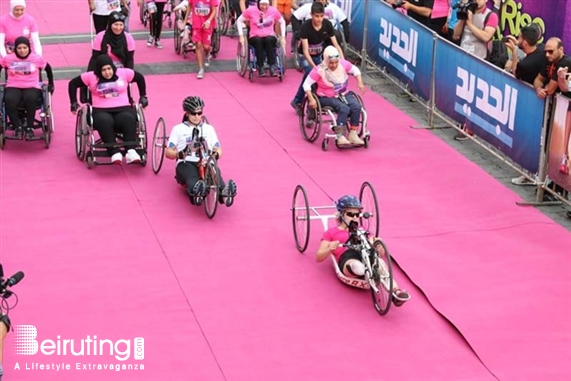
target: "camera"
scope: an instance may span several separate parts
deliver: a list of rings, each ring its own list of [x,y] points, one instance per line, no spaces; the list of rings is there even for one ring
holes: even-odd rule
[[[394,9],[398,9],[398,8],[402,7],[402,4],[403,6],[405,0],[396,0],[396,2],[392,4],[392,6]]]
[[[478,5],[476,1],[477,0],[469,0],[465,3],[459,3],[454,5],[453,8],[457,10],[457,16],[458,20],[467,20],[468,18],[468,11],[470,11],[474,14],[477,9]]]

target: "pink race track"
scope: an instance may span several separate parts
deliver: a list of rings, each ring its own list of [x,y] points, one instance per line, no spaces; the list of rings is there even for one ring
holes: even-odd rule
[[[151,139],[156,119],[164,116],[168,129],[181,120],[181,99],[190,94],[200,95],[206,101],[205,113],[218,132],[225,151],[220,164],[224,176],[238,183],[238,195],[232,208],[221,207],[213,221],[206,218],[203,208],[193,207],[174,179],[174,163],[166,160],[157,176],[149,166],[101,166],[89,171],[75,156],[74,139],[75,117],[70,113],[66,80],[57,81],[54,97],[55,133],[48,151],[41,142],[8,141],[0,156],[0,259],[6,272],[25,271],[25,279],[12,289],[18,296],[18,306],[9,313],[13,324],[36,326],[36,342],[74,340],[76,349],[86,337],[131,342],[131,357],[123,362],[112,355],[16,355],[13,332],[5,339],[3,364],[5,380],[190,380],[194,381],[417,380],[571,380],[571,235],[536,209],[516,207],[519,197],[431,133],[408,128],[416,122],[369,89],[364,96],[372,137],[369,149],[323,152],[318,143],[308,144],[301,137],[296,116],[289,104],[302,75],[288,69],[284,82],[261,80],[250,83],[233,72],[210,72],[199,82],[192,56],[187,59],[190,73],[146,76],[150,104],[145,113]],[[306,255],[296,251],[291,224],[291,198],[297,183],[307,188],[310,205],[327,205],[343,194],[356,193],[365,179],[373,184],[380,199],[381,233],[398,265],[394,276],[412,295],[412,301],[382,317],[375,312],[368,293],[342,285],[336,278],[329,262],[317,264],[313,258],[323,229],[316,220]],[[90,34],[85,2],[28,0],[28,12],[37,18],[41,35]],[[86,43],[44,45],[44,55],[56,71],[87,64],[90,46]],[[170,37],[163,51],[147,48],[143,40],[137,41],[136,64],[183,61],[174,54]],[[233,59],[237,41],[224,37],[219,60]],[[144,338],[144,359],[134,359],[134,338]],[[130,30],[142,30],[135,4]],[[0,0],[1,15],[8,12],[8,0]],[[46,370],[51,365],[69,365],[70,369]],[[137,365],[139,369],[121,370],[123,364]]]

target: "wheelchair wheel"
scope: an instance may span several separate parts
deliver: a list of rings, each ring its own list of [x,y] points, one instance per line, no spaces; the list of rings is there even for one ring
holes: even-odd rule
[[[247,45],[246,44],[238,43],[236,62],[238,74],[242,77],[244,77],[247,71],[248,67],[248,54],[249,54]]]
[[[375,310],[381,315],[387,314],[390,308],[393,297],[392,294],[393,282],[392,261],[386,245],[381,240],[381,245],[385,254],[381,256],[377,251],[375,254],[376,263],[372,264],[373,269],[372,280],[378,291],[376,291],[371,287],[370,289]]]
[[[220,185],[219,180],[219,171],[214,157],[210,157],[207,161],[206,164],[204,176],[204,180],[206,184],[207,190],[207,194],[204,200],[205,210],[207,217],[210,219],[214,218],[217,210]]]
[[[320,134],[321,128],[321,106],[319,101],[314,94],[314,98],[316,99],[317,107],[312,111],[309,105],[309,101],[307,97],[305,97],[302,103],[301,110],[301,114],[299,118],[300,129],[303,137],[307,141],[312,143],[316,141]],[[309,117],[313,114],[313,118]]]
[[[284,49],[286,48],[278,44],[277,48],[277,52],[276,56],[278,67],[280,67],[279,81],[282,82],[284,78],[286,69],[286,62]]]
[[[46,150],[50,147],[51,141],[51,136],[53,132],[54,128],[52,127],[54,126],[53,115],[51,108],[48,108],[45,115],[44,119],[44,123],[43,130]]]
[[[303,253],[307,248],[309,242],[310,232],[310,214],[308,200],[306,192],[302,185],[297,185],[294,192],[292,204],[292,220],[295,243],[299,252]]]
[[[300,44],[300,40],[295,41],[292,37],[292,45],[293,53],[292,53],[294,61],[294,65],[296,69],[300,72],[303,72],[303,67],[302,67],[300,58],[298,52],[298,48]]]
[[[84,128],[85,115],[83,108],[82,108],[77,111],[76,121],[75,138],[75,143],[76,155],[78,159],[82,161],[85,160],[86,134]]]
[[[361,186],[359,195],[359,199],[363,208],[363,212],[367,212],[372,215],[368,218],[360,217],[360,225],[366,230],[370,232],[373,236],[378,237],[379,235],[379,219],[380,221],[378,203],[376,194],[373,187],[369,182],[365,181]]]
[[[143,25],[144,24],[145,10],[144,6],[140,6],[139,9],[139,15],[140,21]]]
[[[142,106],[137,103],[136,108],[139,131],[139,137],[138,135],[140,146],[142,151],[141,160],[141,166],[145,166],[147,162],[148,146],[148,138],[147,134],[146,121],[143,110]]]
[[[181,18],[179,17],[180,13],[178,12],[177,11],[175,21],[173,29],[174,47],[176,54],[181,54],[181,46],[182,38],[181,33],[183,32],[179,27],[179,23],[181,22]]]
[[[225,0],[220,1],[217,24],[217,28],[218,26],[221,35],[226,35],[229,28],[231,14],[231,10],[229,7],[229,3]]]
[[[164,120],[161,116],[157,121],[154,132],[153,136],[151,156],[152,165],[153,173],[158,174],[161,169],[164,158],[164,154],[167,143],[166,130],[166,125]]]
[[[216,28],[213,32],[212,39],[212,57],[216,59],[217,54],[220,50],[221,46],[221,32],[217,29]]]

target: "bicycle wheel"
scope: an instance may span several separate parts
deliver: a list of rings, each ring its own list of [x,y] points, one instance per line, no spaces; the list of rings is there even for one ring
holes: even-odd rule
[[[292,204],[292,218],[294,237],[297,249],[302,253],[306,250],[309,242],[310,230],[310,214],[308,200],[306,192],[302,185],[297,185],[294,192]]]
[[[161,116],[157,121],[153,136],[152,149],[151,154],[152,168],[154,173],[158,174],[162,166],[164,158],[164,153],[167,143],[168,138],[166,136],[166,124],[163,118]]]
[[[204,180],[206,184],[207,189],[207,193],[204,200],[205,209],[207,217],[210,219],[214,218],[217,210],[218,204],[218,199],[220,186],[219,177],[219,171],[215,160],[212,156],[207,159],[204,176]]]
[[[373,187],[369,182],[365,181],[361,186],[359,195],[359,199],[363,207],[363,213],[367,212],[371,215],[367,218],[361,217],[360,220],[360,225],[366,230],[370,232],[373,236],[378,237],[379,233],[379,210],[377,198],[376,194]]]
[[[375,259],[372,264],[373,270],[372,278],[371,280],[377,290],[372,287],[370,288],[374,307],[380,315],[384,315],[389,312],[392,300],[393,276],[391,258],[386,245],[381,240],[381,245],[384,251],[384,255],[379,255],[376,250],[374,255]]]

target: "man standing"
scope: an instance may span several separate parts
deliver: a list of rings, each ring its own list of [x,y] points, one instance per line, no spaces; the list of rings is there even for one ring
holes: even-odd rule
[[[543,44],[536,44],[541,37],[541,30],[538,24],[531,24],[522,28],[517,39],[513,36],[509,36],[506,45],[511,52],[512,62],[511,71],[517,79],[532,85],[537,76],[547,65],[547,61],[545,56]],[[520,62],[519,57],[517,53],[517,48],[521,49],[526,55]]]

